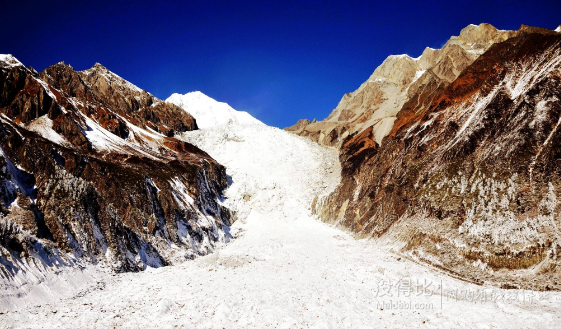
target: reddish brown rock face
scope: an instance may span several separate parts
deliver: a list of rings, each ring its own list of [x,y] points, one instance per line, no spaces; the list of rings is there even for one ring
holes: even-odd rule
[[[459,74],[492,45],[515,35],[520,32],[498,30],[490,24],[483,23],[477,26],[471,25],[463,29],[458,36],[452,36],[441,49],[426,48],[418,58],[413,58],[408,55],[390,55],[356,91],[344,95],[337,106],[325,120],[306,124],[302,121],[286,130],[302,136],[306,136],[323,145],[340,147],[345,139],[350,134],[360,133],[371,126],[375,142],[382,146],[384,139],[391,131],[398,114],[404,106],[418,110],[429,106],[436,95],[457,78]]]
[[[1,166],[0,181],[1,201],[0,240],[1,276],[10,278],[20,270],[19,261],[48,264],[57,261],[64,266],[78,262],[106,263],[119,271],[135,271],[150,266],[160,266],[209,252],[217,242],[229,239],[222,226],[230,224],[230,212],[218,203],[227,184],[225,168],[197,147],[171,137],[176,133],[197,129],[194,118],[175,105],[166,103],[141,90],[99,65],[80,73],[61,63],[49,67],[39,74],[23,66],[0,62],[0,126]]]
[[[417,259],[474,282],[491,282],[500,285],[537,289],[561,289],[560,222],[561,210],[557,197],[561,190],[560,150],[561,136],[561,35],[557,33],[542,33],[538,30],[521,29],[516,36],[494,45],[470,65],[453,81],[447,85],[419,80],[420,87],[398,114],[392,130],[380,148],[369,130],[346,138],[341,146],[340,157],[343,169],[342,184],[316,210],[325,221],[339,224],[362,236],[372,236],[397,247],[404,255]]]

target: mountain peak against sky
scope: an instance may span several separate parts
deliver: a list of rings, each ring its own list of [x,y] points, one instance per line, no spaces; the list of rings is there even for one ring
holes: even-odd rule
[[[483,53],[493,44],[505,40],[513,35],[514,31],[497,30],[492,24],[482,23],[478,25],[471,24],[463,28],[458,36],[453,36],[439,49],[426,47],[419,57],[414,58],[407,54],[395,55],[388,56],[374,71],[367,81],[361,84],[358,89],[351,93],[345,94],[337,106],[325,120],[304,126],[293,126],[286,129],[312,138],[325,145],[340,145],[346,136],[353,133],[360,133],[372,125],[377,145],[381,145],[383,139],[391,130],[400,110],[405,103],[426,85],[446,85],[451,82],[470,64]]]
[[[550,0],[511,3],[506,1],[492,2],[479,0],[431,3],[417,2],[359,2],[351,6],[346,0],[326,3],[314,1],[283,2],[273,6],[267,1],[234,5],[229,1],[206,2],[196,1],[173,2],[168,6],[152,6],[145,2],[134,6],[125,1],[103,1],[55,5],[39,1],[35,7],[28,2],[14,1],[5,2],[3,8],[6,13],[26,13],[28,20],[24,25],[18,15],[7,16],[0,24],[10,37],[3,40],[3,52],[13,53],[20,61],[40,71],[63,59],[77,70],[89,69],[96,60],[141,88],[163,100],[175,92],[202,90],[216,99],[228,102],[234,109],[247,111],[263,122],[278,127],[291,125],[301,118],[324,118],[337,104],[344,93],[356,89],[389,54],[407,53],[416,58],[425,47],[440,48],[447,39],[471,23],[488,22],[500,30],[517,30],[521,23],[555,29],[560,23],[561,2]],[[66,24],[51,24],[57,20]],[[128,19],[123,21],[124,12]]]
[[[256,119],[248,113],[243,111],[238,111],[234,109],[226,103],[219,102],[199,91],[194,91],[183,95],[176,93],[172,94],[166,101],[174,104],[182,108],[190,114],[196,119],[198,127],[203,129],[229,123],[229,122],[243,124],[262,124],[262,122]]]
[[[0,327],[74,327],[92,323],[100,327],[186,326],[191,327],[442,327],[557,328],[561,317],[561,78],[560,0],[534,0],[526,4],[477,0],[433,3],[388,1],[179,1],[160,3],[107,1],[62,3],[56,1],[28,3],[12,1],[2,6],[7,15],[1,22],[4,52],[0,59]],[[288,121],[296,124],[283,130],[276,127]]]
[[[21,65],[23,64],[12,55],[10,54],[0,54],[0,61],[5,62],[11,65]]]

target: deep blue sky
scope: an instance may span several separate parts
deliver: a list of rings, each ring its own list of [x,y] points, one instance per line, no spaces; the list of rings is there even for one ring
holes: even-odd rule
[[[79,70],[87,69],[97,62],[158,97],[164,99],[174,92],[184,93],[199,90],[219,101],[227,102],[238,110],[245,110],[268,124],[281,127],[291,125],[300,118],[321,119],[327,116],[345,93],[354,91],[388,55],[406,53],[416,58],[426,46],[440,48],[451,35],[458,35],[461,29],[471,23],[488,22],[500,29],[518,29],[521,23],[555,29],[561,22],[561,1],[406,1],[231,1],[108,1],[83,2],[35,1],[3,1],[0,25],[2,35],[0,53],[11,53],[26,65],[40,70],[59,61],[64,61]]]

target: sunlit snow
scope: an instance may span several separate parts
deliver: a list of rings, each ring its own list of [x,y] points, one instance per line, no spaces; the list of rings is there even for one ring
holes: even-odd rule
[[[195,91],[183,95],[175,93],[170,96],[166,101],[174,104],[182,108],[193,116],[196,120],[199,128],[204,129],[219,125],[226,124],[230,122],[244,124],[262,124],[261,122],[253,117],[249,113],[242,111],[237,111],[225,103],[219,102],[207,96],[201,92]]]

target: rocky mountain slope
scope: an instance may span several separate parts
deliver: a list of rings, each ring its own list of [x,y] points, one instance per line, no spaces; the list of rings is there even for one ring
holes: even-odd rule
[[[178,106],[195,117],[198,127],[202,129],[205,129],[220,125],[231,123],[243,124],[255,124],[262,125],[262,122],[256,119],[247,112],[234,110],[233,108],[226,103],[219,102],[198,91],[192,92],[183,95],[175,93],[166,99],[166,102],[174,104]]]
[[[339,147],[344,139],[350,134],[359,133],[372,126],[375,141],[381,146],[383,139],[391,130],[396,119],[396,115],[407,101],[414,99],[420,103],[427,103],[432,99],[429,91],[441,90],[457,78],[459,74],[494,43],[503,41],[517,33],[517,32],[498,30],[488,23],[477,25],[470,25],[462,30],[459,36],[452,36],[441,49],[434,49],[427,47],[419,57],[413,58],[408,55],[390,55],[357,90],[351,93],[345,94],[337,106],[325,120],[311,123],[304,125],[305,121],[301,121],[295,126],[284,128],[288,131],[309,137],[321,144]],[[418,99],[420,93],[429,95],[428,99]]]
[[[340,170],[337,151],[307,139],[267,125],[241,125],[232,123],[206,129],[183,132],[179,138],[198,146],[227,167],[232,183],[226,191],[225,205],[235,205],[238,216],[230,231],[235,238],[232,242],[208,255],[180,264],[140,272],[96,276],[92,283],[60,298],[44,297],[33,300],[18,298],[0,299],[0,324],[9,327],[140,327],[155,323],[160,327],[184,326],[191,328],[332,328],[369,328],[374,326],[384,328],[472,328],[482,324],[494,328],[528,328],[528,323],[537,328],[556,328],[561,314],[561,292],[536,292],[483,287],[459,280],[407,260],[393,252],[378,239],[353,239],[352,235],[319,221],[310,214],[310,204],[314,198],[328,194],[339,184]],[[63,281],[68,292],[71,281]]]
[[[134,271],[166,265],[207,253],[217,244],[229,240],[224,226],[230,225],[231,212],[221,205],[224,191],[228,184],[225,168],[200,149],[174,137],[178,133],[198,129],[195,119],[181,108],[158,99],[97,64],[85,71],[76,71],[69,65],[58,63],[39,73],[9,55],[0,55],[0,62],[0,220],[0,277],[7,283],[17,285],[27,282],[30,276],[39,281],[48,273],[70,265],[103,264],[117,271]]]
[[[370,125],[363,130],[352,125],[342,127],[351,135],[347,137],[335,135],[333,141],[341,137],[341,143],[342,184],[328,198],[317,200],[314,207],[323,220],[345,227],[360,236],[377,237],[391,245],[408,258],[427,263],[452,275],[477,283],[490,282],[504,286],[545,290],[561,288],[561,269],[560,208],[557,196],[561,187],[561,178],[558,168],[559,158],[561,103],[561,34],[549,30],[524,26],[503,42],[505,33],[482,25],[464,29],[459,39],[474,43],[465,31],[487,29],[493,44],[486,50],[488,43],[472,53],[478,56],[472,64],[468,59],[455,71],[449,71],[450,65],[433,66],[408,85],[408,94],[388,129],[381,135],[379,121],[363,120]],[[421,62],[425,54],[417,62],[406,58],[398,61],[414,66],[407,75],[411,81],[416,67],[412,64]],[[346,111],[335,112],[327,119],[340,118]],[[453,44],[449,42],[441,51]]]

